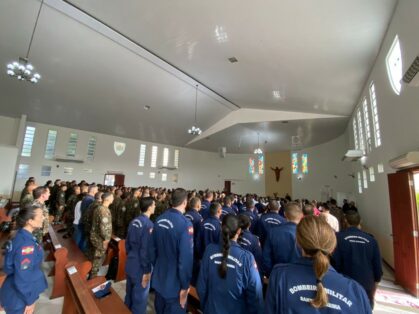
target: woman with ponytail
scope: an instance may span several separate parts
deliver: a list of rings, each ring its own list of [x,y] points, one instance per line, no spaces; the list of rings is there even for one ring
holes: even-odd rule
[[[279,264],[274,267],[271,274],[266,299],[266,313],[355,313],[360,314],[372,312],[367,295],[362,287],[356,282],[337,273],[330,265],[329,259],[336,246],[336,237],[334,231],[323,217],[307,216],[298,224],[296,237],[297,243],[301,248],[303,257],[291,264]]]
[[[237,243],[241,230],[238,218],[234,215],[228,214],[223,218],[221,235],[222,239],[221,244],[211,244],[206,248],[204,256],[201,263],[201,267],[197,283],[197,291],[200,299],[201,307],[204,313],[218,314],[245,313],[251,314],[256,313],[263,313],[263,304],[262,287],[261,282],[254,257],[250,252],[244,249]]]
[[[41,265],[43,261],[43,251],[42,247],[36,240],[32,233],[43,226],[43,210],[38,206],[27,205],[19,210],[16,219],[16,223],[17,231],[13,239],[7,243],[6,248],[3,271],[8,275],[0,290],[0,301],[7,314],[12,313],[17,314],[19,313],[30,314],[34,313],[35,303],[39,296],[47,287],[47,282],[44,274],[41,269]]]

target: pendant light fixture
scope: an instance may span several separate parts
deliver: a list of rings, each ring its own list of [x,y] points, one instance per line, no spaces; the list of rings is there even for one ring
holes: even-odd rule
[[[188,133],[192,135],[199,135],[202,133],[201,129],[197,126],[197,110],[198,92],[198,85],[196,85],[196,89],[195,106],[195,117],[193,126],[188,130]]]
[[[14,77],[22,81],[26,81],[35,84],[42,78],[39,73],[35,72],[34,67],[30,64],[28,60],[35,32],[43,4],[44,0],[42,0],[38,12],[34,27],[32,33],[28,49],[25,57],[19,57],[19,61],[13,61],[7,65],[7,73],[10,77]]]
[[[263,154],[263,152],[260,147],[259,138],[259,132],[257,133],[258,137],[258,145],[256,149],[254,150],[254,154],[259,155]]]

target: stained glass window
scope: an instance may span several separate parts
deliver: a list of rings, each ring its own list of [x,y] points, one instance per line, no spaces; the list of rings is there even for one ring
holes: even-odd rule
[[[292,173],[294,174],[298,174],[299,169],[298,168],[298,153],[293,153],[292,156]]]
[[[250,174],[254,174],[255,172],[255,160],[253,158],[249,158],[249,172]]]
[[[302,172],[303,174],[307,174],[308,172],[308,154],[306,153],[304,154],[302,154]]]
[[[263,155],[259,155],[258,158],[258,172],[261,176],[264,172],[264,157]]]

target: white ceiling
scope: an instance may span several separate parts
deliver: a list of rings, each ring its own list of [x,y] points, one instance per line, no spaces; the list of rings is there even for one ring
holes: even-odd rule
[[[40,2],[36,0],[2,0],[0,4],[0,63],[3,67],[0,73],[0,114],[11,116],[28,115],[28,120],[174,145],[183,146],[192,139],[185,131],[193,124],[195,93],[195,80],[199,81],[198,123],[203,131],[239,107],[333,114],[347,116],[351,114],[377,54],[397,0],[324,0],[218,1],[144,1],[78,0],[70,1],[74,6],[59,0],[47,0],[41,14],[31,51],[30,60],[44,78],[35,86],[9,79],[5,73],[5,64],[25,54]],[[275,151],[289,149],[292,135],[297,135],[298,130],[304,130],[302,140],[305,146],[316,145],[333,138],[344,132],[348,118],[327,119],[294,121],[287,124],[274,122],[237,125],[195,143],[190,147],[214,151],[221,146],[226,146],[228,151],[248,153],[257,140],[257,131],[268,140],[267,150]],[[238,63],[230,64],[226,58],[234,56],[238,59]],[[273,97],[272,90],[280,90],[280,100]],[[217,41],[216,30],[224,36],[225,41]],[[146,105],[152,106],[148,112],[142,108]],[[240,149],[236,142],[242,137]],[[98,20],[113,28],[105,27]],[[128,41],[122,34],[135,42]]]

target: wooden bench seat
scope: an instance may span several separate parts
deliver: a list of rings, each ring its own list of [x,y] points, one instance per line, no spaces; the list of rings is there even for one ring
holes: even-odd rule
[[[63,225],[54,225],[56,226],[49,225],[50,250],[50,253],[45,260],[50,261],[54,259],[55,263],[48,276],[54,276],[53,289],[50,297],[51,299],[63,296],[65,291],[65,267],[69,264],[80,266],[79,273],[85,279],[91,268],[86,257],[76,244],[72,238],[63,239],[63,234],[58,233],[57,231],[63,228]]]
[[[69,266],[71,267],[66,268],[66,287],[62,312],[62,314],[88,314],[92,313],[97,314],[101,313],[106,314],[126,314],[131,313],[122,300],[112,287],[110,290],[110,295],[100,299],[96,298],[91,289],[107,281],[104,277],[95,277],[94,279],[87,281],[83,280],[83,276],[79,272],[77,267]]]
[[[125,268],[126,260],[126,255],[125,240],[115,236],[116,235],[112,235],[111,241],[109,243],[106,261],[105,262],[104,264],[107,264],[111,262],[113,257],[117,256],[118,258],[118,264],[115,282],[125,280],[126,278]]]

